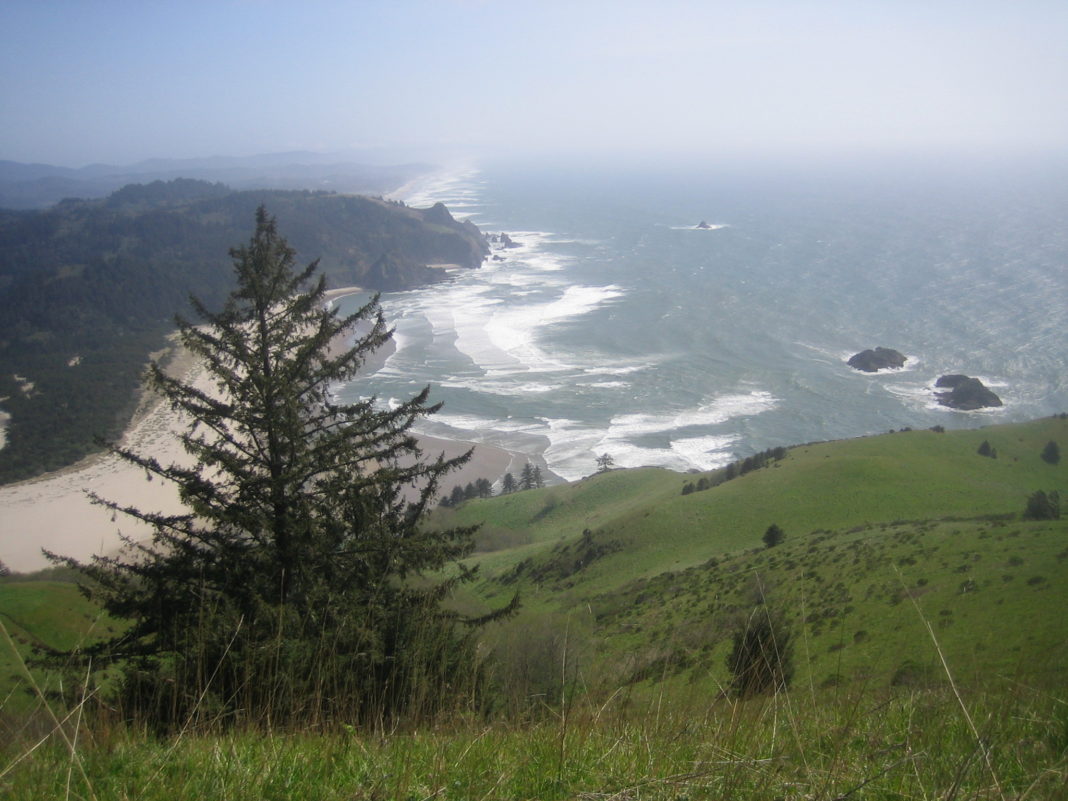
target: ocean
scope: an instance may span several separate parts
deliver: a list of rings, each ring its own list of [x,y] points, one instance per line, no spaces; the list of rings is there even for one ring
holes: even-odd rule
[[[594,473],[598,456],[608,454],[618,468],[654,465],[677,470],[708,470],[770,447],[866,435],[909,427],[969,428],[1068,412],[1068,184],[1063,170],[1031,166],[929,164],[780,167],[655,167],[491,163],[458,167],[429,177],[402,199],[417,208],[443,201],[457,218],[471,220],[488,234],[506,233],[514,248],[497,242],[481,270],[456,269],[442,284],[381,296],[398,347],[381,368],[337,390],[342,400],[375,395],[383,404],[409,397],[428,383],[443,409],[417,426],[421,433],[500,446],[520,452],[565,480]],[[1004,407],[973,412],[952,411],[935,402],[932,383],[945,372],[977,376],[1003,399]],[[903,369],[868,375],[847,366],[849,355],[877,345],[897,349],[909,357]],[[350,309],[363,298],[355,296],[339,301]]]

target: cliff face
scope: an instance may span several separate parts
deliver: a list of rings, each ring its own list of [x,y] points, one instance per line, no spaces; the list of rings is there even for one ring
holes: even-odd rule
[[[183,179],[125,187],[102,200],[67,200],[46,211],[0,211],[0,395],[12,417],[7,446],[0,450],[0,480],[28,476],[72,462],[93,448],[94,437],[115,435],[124,423],[148,353],[160,348],[176,313],[185,313],[192,293],[210,310],[218,309],[233,285],[230,248],[247,243],[260,204],[277,218],[279,230],[304,264],[316,259],[330,287],[358,286],[371,290],[399,290],[446,279],[447,274],[426,265],[446,263],[477,269],[489,252],[484,237],[473,224],[457,222],[443,205],[423,210],[369,197],[300,191],[232,191],[224,185]],[[18,374],[36,388],[34,398],[26,398],[11,381]]]

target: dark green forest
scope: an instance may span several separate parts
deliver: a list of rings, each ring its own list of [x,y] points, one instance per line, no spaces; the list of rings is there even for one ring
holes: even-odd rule
[[[266,206],[286,231],[290,243],[304,261],[317,259],[330,287],[357,285],[370,290],[395,290],[442,280],[443,273],[426,265],[447,262],[473,268],[480,265],[488,249],[474,225],[455,221],[442,204],[423,211],[380,199],[322,192],[262,190],[236,192],[221,184],[179,179],[126,186],[103,200],[66,200],[45,211],[0,211],[0,404],[10,415],[6,446],[0,452],[0,483],[26,478],[66,465],[99,448],[99,441],[118,436],[134,411],[140,378],[150,353],[164,348],[176,314],[187,312],[190,293],[215,309],[233,288],[228,248],[246,235],[248,222],[260,205]]]

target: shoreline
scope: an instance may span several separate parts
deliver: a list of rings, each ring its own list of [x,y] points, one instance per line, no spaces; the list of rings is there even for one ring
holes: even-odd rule
[[[41,548],[85,562],[95,555],[115,554],[123,545],[123,536],[135,541],[148,541],[153,533],[146,524],[93,504],[87,493],[91,492],[120,504],[168,514],[183,511],[176,488],[158,479],[147,481],[144,471],[110,453],[98,453],[57,471],[0,487],[0,560],[13,572],[24,573],[51,567]],[[176,435],[186,428],[179,413],[145,387],[135,413],[120,440],[124,447],[151,454],[163,464],[188,460]],[[527,456],[490,445],[415,434],[424,460],[433,461],[441,453],[449,460],[474,447],[472,457],[464,466],[442,477],[440,493],[447,495],[456,483],[462,486],[484,477],[496,485],[507,471],[517,475],[515,465],[525,463]],[[167,371],[211,392],[211,382],[186,350],[175,342],[171,353],[165,354]],[[363,369],[377,370],[397,348],[391,340],[365,362]],[[334,298],[360,291],[351,287],[332,291]],[[411,499],[416,491],[409,489],[407,497]]]

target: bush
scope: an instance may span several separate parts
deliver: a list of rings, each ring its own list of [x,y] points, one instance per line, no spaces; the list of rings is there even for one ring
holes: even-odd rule
[[[767,605],[762,604],[755,607],[746,618],[739,623],[733,635],[733,646],[727,660],[727,666],[733,677],[732,685],[736,692],[746,697],[769,691],[776,692],[787,689],[793,674],[792,636],[782,615],[770,610]]]

